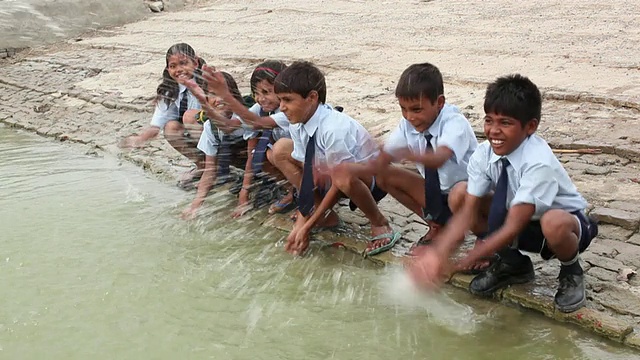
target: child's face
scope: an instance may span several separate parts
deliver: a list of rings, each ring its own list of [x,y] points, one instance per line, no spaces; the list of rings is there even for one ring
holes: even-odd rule
[[[270,112],[276,110],[280,105],[280,100],[274,91],[274,85],[267,80],[264,79],[257,83],[255,87],[255,91],[254,95],[257,102],[262,108],[266,112]]]
[[[280,109],[287,117],[290,123],[294,124],[301,123],[305,123],[312,117],[316,110],[318,105],[318,95],[316,91],[311,91],[305,99],[300,94],[294,93],[279,93],[278,96],[280,99]]]
[[[183,54],[175,54],[170,56],[167,62],[167,69],[171,77],[177,82],[181,84],[185,81],[193,78],[194,71],[198,65],[196,61],[187,56]]]
[[[538,124],[538,119],[533,119],[523,126],[521,122],[514,118],[494,113],[489,113],[485,115],[484,128],[484,132],[495,154],[502,156],[509,154],[519,147],[522,142],[530,135],[536,131]]]
[[[401,108],[403,117],[408,120],[413,127],[419,132],[424,132],[435,122],[445,102],[444,96],[439,96],[437,100],[433,103],[426,97],[421,97],[417,99],[398,98],[398,101]]]

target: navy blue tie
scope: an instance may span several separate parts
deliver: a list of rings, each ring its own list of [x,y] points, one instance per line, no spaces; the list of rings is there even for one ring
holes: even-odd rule
[[[508,182],[508,175],[507,168],[510,164],[507,158],[504,157],[500,159],[502,166],[502,168],[492,200],[488,217],[488,233],[490,234],[500,228],[503,224],[506,218],[507,212],[507,208],[506,204],[507,200]]]
[[[314,190],[313,167],[313,162],[315,154],[315,141],[314,136],[310,136],[306,149],[305,155],[305,159],[303,167],[303,174],[299,196],[298,203],[299,204],[298,208],[301,214],[306,217],[310,214],[314,206]]]
[[[188,108],[188,90],[186,89],[181,93],[182,95],[182,99],[180,100],[179,107],[179,116],[178,121],[183,124],[183,119],[184,115]]]
[[[427,220],[436,221],[436,222],[443,213],[443,208],[444,202],[440,186],[439,175],[437,169],[433,169],[425,167],[425,216]],[[427,151],[433,151],[433,147],[430,142],[433,137],[431,134],[426,134],[425,138],[427,142]]]
[[[257,143],[255,148],[252,160],[252,170],[254,174],[258,174],[262,171],[262,167],[266,156],[266,151],[271,141],[271,138],[273,131],[272,129],[263,129],[260,135],[260,138]],[[261,108],[260,113],[260,117],[268,116],[272,113],[263,112]]]

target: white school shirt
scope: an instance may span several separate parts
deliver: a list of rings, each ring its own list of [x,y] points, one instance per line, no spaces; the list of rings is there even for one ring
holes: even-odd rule
[[[179,83],[179,93],[177,99],[168,105],[162,99],[157,102],[153,116],[149,125],[163,129],[168,122],[172,120],[179,120],[179,105],[186,91],[187,99],[187,110],[195,109],[200,111],[201,107],[199,102],[191,92],[185,90],[188,89],[183,85]]]
[[[445,103],[443,108],[434,122],[425,132],[418,132],[408,120],[402,118],[398,126],[388,138],[383,147],[384,151],[392,155],[399,150],[408,148],[413,155],[426,154],[427,144],[425,136],[427,133],[433,136],[430,142],[434,150],[438,147],[445,146],[453,151],[454,155],[443,164],[438,170],[441,191],[447,194],[456,183],[467,180],[467,167],[470,157],[478,146],[478,142],[474,132],[469,122],[456,106]],[[425,178],[425,168],[423,164],[416,164],[417,171]]]
[[[292,154],[293,158],[304,163],[306,150],[310,136],[314,136],[315,144],[315,166],[324,166],[331,168],[343,162],[364,162],[376,156],[379,152],[376,143],[366,129],[350,116],[340,112],[325,104],[319,104],[313,116],[305,123],[291,124],[289,128],[294,145]]]
[[[535,213],[531,220],[539,220],[545,212],[551,209],[560,209],[570,212],[584,210],[588,204],[579,192],[545,140],[534,134],[526,139],[518,148],[506,156],[510,164],[507,168],[508,179],[507,208],[519,204],[533,204],[535,208]],[[489,142],[485,140],[471,157],[468,169],[469,176],[467,192],[472,195],[478,197],[485,196],[496,187],[502,168],[501,156],[494,154]]]
[[[269,116],[273,119],[277,126],[272,129],[272,137],[274,140],[274,142],[282,138],[291,138],[289,128],[290,124],[285,114],[280,111],[280,109],[276,109],[275,113]],[[250,107],[249,111],[259,116],[261,111],[261,106],[257,103]],[[256,137],[260,131],[247,131],[245,134],[245,140]]]
[[[200,137],[197,147],[200,150],[208,156],[216,156],[218,151],[219,145],[220,144],[218,139],[221,139],[225,135],[230,136],[233,138],[243,137],[245,130],[242,125],[229,134],[224,134],[219,128],[215,136],[209,119],[203,125],[203,130]],[[236,119],[240,121],[244,125],[242,119],[234,113],[232,116],[232,119]]]

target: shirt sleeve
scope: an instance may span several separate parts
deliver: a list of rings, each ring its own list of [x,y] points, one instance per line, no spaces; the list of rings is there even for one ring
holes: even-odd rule
[[[168,122],[172,120],[177,120],[179,115],[179,111],[174,101],[168,105],[161,99],[156,105],[155,109],[150,125],[158,128],[163,129]]]
[[[559,185],[553,170],[550,166],[538,163],[524,169],[518,188],[512,201],[511,206],[519,204],[534,204],[536,214],[541,214],[550,209],[559,191]]]
[[[444,123],[441,131],[441,135],[437,138],[437,147],[443,146],[449,148],[454,154],[454,160],[458,165],[460,160],[462,160],[470,147],[470,126],[467,120],[460,116],[456,116],[451,118]]]
[[[213,133],[211,126],[210,121],[206,121],[203,126],[203,130],[198,143],[197,148],[202,151],[208,156],[216,156],[218,151],[219,144]]]
[[[398,150],[400,150],[408,148],[408,144],[404,129],[403,130],[402,125],[399,124],[395,130],[390,134],[385,143],[383,147],[384,152],[391,154],[393,156],[397,154]]]
[[[288,133],[290,124],[287,117],[284,113],[280,112],[278,113],[273,114],[269,117],[271,117],[277,125],[279,127]]]
[[[467,193],[476,197],[482,197],[488,194],[491,190],[492,182],[488,172],[488,157],[486,153],[486,146],[481,146],[473,153],[469,161],[467,169],[468,176]]]
[[[343,162],[356,162],[357,159],[355,155],[352,151],[358,143],[352,134],[336,131],[334,132],[330,132],[325,135],[324,143],[325,149],[325,156],[327,163],[326,165],[331,168]]]

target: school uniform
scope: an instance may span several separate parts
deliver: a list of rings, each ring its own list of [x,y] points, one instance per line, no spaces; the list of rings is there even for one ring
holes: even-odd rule
[[[233,113],[232,118],[240,121],[243,125],[230,133],[226,134],[218,128],[209,120],[204,123],[203,128],[197,147],[200,150],[207,156],[219,156],[220,149],[225,149],[225,156],[228,155],[236,166],[243,167],[246,160],[246,141],[243,137],[247,131],[247,127],[237,115]],[[219,159],[220,166],[229,166],[221,164]]]
[[[511,153],[502,157],[494,153],[488,140],[483,142],[469,160],[468,172],[469,178],[466,192],[477,197],[483,197],[495,190],[494,199],[498,193],[498,186],[501,175],[505,177],[506,191],[504,210],[519,204],[534,204],[535,212],[529,225],[519,236],[514,245],[521,250],[540,253],[543,258],[550,259],[554,255],[547,246],[540,225],[540,219],[548,210],[561,209],[574,215],[580,226],[579,252],[584,252],[597,232],[597,225],[588,218],[585,213],[587,202],[581,195],[545,140],[534,134],[524,140],[522,144]]]
[[[179,84],[179,91],[177,99],[167,105],[167,103],[162,99],[157,102],[155,109],[150,125],[158,128],[163,129],[168,122],[174,120],[179,121],[181,124],[183,121],[182,117],[185,111],[193,109],[200,110],[201,106],[199,102],[193,94],[183,85]]]
[[[269,116],[273,119],[277,126],[272,129],[267,129],[271,131],[271,137],[273,143],[282,138],[291,138],[289,131],[290,124],[285,114],[280,111],[280,109],[276,109],[273,113],[267,113],[263,111],[261,106],[257,103],[249,108],[249,111],[261,117],[265,116]],[[247,132],[247,139],[254,138],[260,135],[263,130],[255,130],[251,132]]]
[[[291,124],[289,128],[294,147],[291,156],[296,160],[304,163],[305,167],[309,167],[309,159],[316,168],[330,169],[344,162],[363,163],[377,156],[379,152],[375,141],[364,127],[351,117],[334,109],[330,105],[320,104],[313,115],[306,123]],[[375,186],[375,178],[370,189],[376,202],[382,199],[387,194]],[[301,188],[305,187],[306,168]],[[310,141],[313,141],[314,147],[308,147]],[[355,210],[355,204],[351,203],[351,208]]]
[[[249,111],[261,117],[267,116],[271,117],[276,124],[275,128],[256,130],[248,130],[245,134],[245,140],[258,137],[260,137],[253,151],[252,165],[252,169],[256,174],[261,172],[263,164],[266,158],[266,150],[272,148],[275,142],[282,138],[291,138],[289,130],[289,126],[290,124],[285,114],[278,109],[271,113],[264,112],[260,104],[256,103],[249,108]]]
[[[446,103],[433,123],[425,132],[418,132],[408,120],[402,118],[396,130],[391,133],[384,146],[384,151],[392,155],[403,149],[408,149],[413,155],[420,155],[444,146],[452,150],[453,156],[444,163],[437,171],[437,178],[430,182],[439,183],[439,194],[436,186],[432,189],[427,189],[431,184],[426,181],[433,169],[425,169],[424,164],[416,164],[417,169],[425,180],[425,198],[427,205],[424,211],[424,217],[443,225],[450,218],[451,212],[448,206],[448,195],[454,185],[461,181],[467,181],[467,165],[478,144],[475,134],[469,122],[456,106]],[[429,204],[434,202],[441,202],[439,214],[430,214],[428,210]]]

